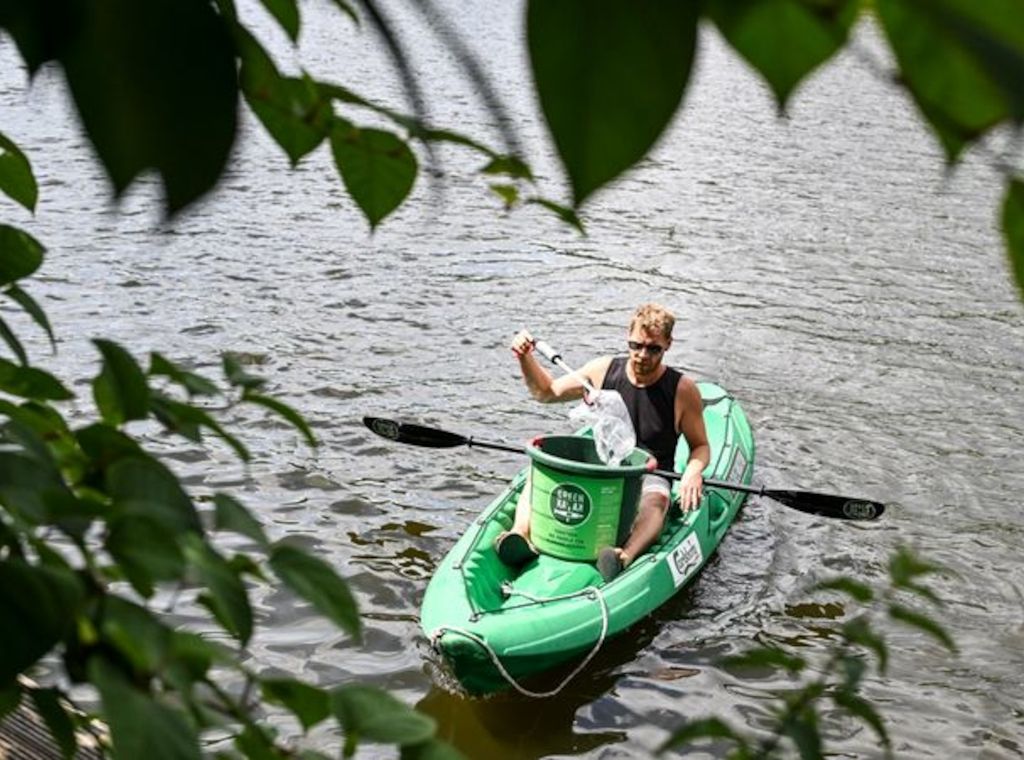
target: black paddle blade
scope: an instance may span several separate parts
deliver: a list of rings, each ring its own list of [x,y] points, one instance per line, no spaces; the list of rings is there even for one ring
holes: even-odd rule
[[[832,518],[859,521],[877,520],[885,511],[885,505],[879,502],[863,499],[856,499],[835,495],[804,491],[776,490],[765,489],[762,494],[799,511],[814,515]]]
[[[424,447],[437,448],[451,448],[466,445],[470,442],[463,436],[446,431],[407,423],[402,423],[389,419],[369,416],[365,416],[362,421],[371,431],[380,436],[397,442]]]

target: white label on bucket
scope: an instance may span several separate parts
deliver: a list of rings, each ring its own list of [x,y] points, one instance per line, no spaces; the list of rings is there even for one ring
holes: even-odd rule
[[[590,496],[585,490],[574,484],[564,483],[557,486],[551,491],[549,505],[552,516],[559,522],[569,526],[575,526],[585,522],[590,515],[592,508]]]
[[[690,533],[682,543],[668,555],[667,561],[673,577],[675,588],[680,587],[701,565],[704,559],[699,541],[694,533]]]

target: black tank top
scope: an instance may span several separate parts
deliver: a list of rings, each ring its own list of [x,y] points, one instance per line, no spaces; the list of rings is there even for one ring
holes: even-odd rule
[[[669,366],[655,384],[645,387],[637,387],[629,379],[626,372],[626,357],[614,357],[604,377],[602,388],[619,392],[630,415],[637,437],[638,445],[652,453],[657,459],[659,469],[674,470],[674,457],[679,435],[675,423],[675,402],[677,387],[683,375]]]

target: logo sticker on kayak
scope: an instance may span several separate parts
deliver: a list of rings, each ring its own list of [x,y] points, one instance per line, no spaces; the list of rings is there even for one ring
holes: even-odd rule
[[[843,504],[842,510],[842,514],[846,517],[853,520],[870,520],[874,518],[876,514],[876,509],[873,503],[865,501],[849,500]]]
[[[398,440],[400,436],[399,426],[391,420],[379,418],[374,418],[370,420],[370,427],[373,432],[385,438],[392,440]]]
[[[729,473],[726,479],[731,482],[736,483],[742,483],[747,466],[747,461],[742,452],[737,449],[733,462],[730,468]]]
[[[667,560],[673,577],[675,588],[679,587],[703,564],[703,556],[700,544],[695,534],[691,533],[678,547],[671,552]]]
[[[552,516],[559,522],[569,526],[575,526],[584,522],[589,516],[592,508],[590,495],[582,488],[574,484],[560,484],[551,491],[549,504]]]

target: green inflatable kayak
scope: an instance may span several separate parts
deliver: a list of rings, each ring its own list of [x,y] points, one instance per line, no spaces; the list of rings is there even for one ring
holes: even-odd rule
[[[444,558],[428,586],[422,603],[421,627],[449,670],[469,694],[484,695],[512,687],[531,695],[520,680],[575,659],[582,660],[566,681],[580,671],[608,638],[620,633],[656,609],[692,580],[715,551],[746,497],[743,492],[707,487],[699,509],[685,516],[674,506],[657,542],[607,585],[591,562],[563,559],[545,553],[517,571],[501,563],[492,545],[498,533],[511,527],[516,504],[527,478],[525,468],[485,510]],[[704,477],[749,485],[753,473],[754,443],[750,427],[742,408],[723,388],[711,382],[697,383],[704,401],[704,414],[712,455]],[[681,438],[675,464],[678,470],[688,459],[686,440]]]

